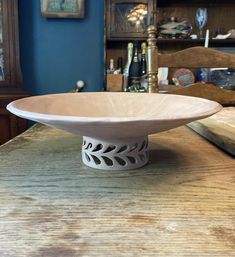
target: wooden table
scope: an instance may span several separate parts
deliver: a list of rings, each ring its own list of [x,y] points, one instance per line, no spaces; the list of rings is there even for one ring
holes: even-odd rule
[[[150,164],[141,169],[127,172],[118,172],[94,170],[83,165],[80,158],[81,138],[64,132],[42,126],[37,126],[0,148],[0,257],[63,257],[98,256],[103,257],[154,256],[224,256],[228,257],[235,256],[235,160],[185,126],[170,131],[150,136]]]

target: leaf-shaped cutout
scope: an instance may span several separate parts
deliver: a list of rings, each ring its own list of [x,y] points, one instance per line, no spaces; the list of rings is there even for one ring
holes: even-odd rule
[[[92,143],[88,143],[88,144],[85,149],[86,150],[92,148]]]
[[[130,156],[127,156],[128,160],[133,164],[135,164],[137,161],[134,157]]]
[[[92,152],[96,152],[101,150],[103,147],[103,145],[102,144],[98,144],[92,151]]]
[[[139,154],[139,157],[141,161],[145,161],[145,159],[146,159],[144,154]]]
[[[146,144],[146,141],[144,140],[139,150],[140,153],[144,148]]]
[[[125,166],[127,164],[126,161],[119,157],[114,157],[115,159],[121,166]]]
[[[92,161],[91,160],[88,154],[85,152],[85,157],[87,161],[88,162]]]
[[[96,165],[102,164],[101,163],[100,159],[96,156],[95,155],[91,155],[91,156],[93,159]]]
[[[83,141],[83,146],[87,145],[86,144],[86,140]]]
[[[127,150],[127,145],[125,145],[121,147],[117,152],[118,153],[119,153],[123,152]]]
[[[109,146],[108,146],[106,150],[105,149],[104,153],[108,153],[116,149],[116,146],[112,145],[111,145]]]
[[[136,144],[135,144],[132,146],[131,147],[129,151],[129,152],[133,152],[138,146],[137,142]]]
[[[109,158],[105,156],[102,156],[102,157],[104,161],[107,166],[113,166],[113,161]]]

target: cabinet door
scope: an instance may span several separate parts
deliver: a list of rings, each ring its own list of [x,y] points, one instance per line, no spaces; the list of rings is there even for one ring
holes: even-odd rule
[[[106,10],[106,21],[107,35],[108,39],[137,38],[143,38],[147,36],[146,31],[146,27],[152,20],[153,15],[154,5],[152,0],[125,0],[127,1],[119,0],[110,0],[106,1]]]
[[[4,143],[21,133],[27,129],[27,121],[23,119],[17,117],[9,112],[6,108],[7,104],[8,104],[13,101],[19,99],[23,97],[26,97],[26,95],[12,96],[4,96],[0,95],[0,145]]]
[[[23,119],[17,117],[13,115],[6,112],[2,112],[0,109],[0,145],[3,144],[9,140],[13,138],[23,132],[27,129],[27,121]]]
[[[0,144],[4,143],[15,136],[27,129],[27,125],[26,121],[19,118],[9,113],[6,109],[7,104],[17,99],[28,96],[20,87],[21,79],[21,73],[19,61],[19,55],[18,32],[18,0],[0,0]]]
[[[19,86],[21,81],[21,74],[19,60],[18,32],[18,1],[16,0],[6,1],[8,0],[0,0],[0,90],[11,88],[15,88]]]
[[[7,115],[3,115],[5,114],[0,113],[0,145],[6,142],[11,139],[10,128],[10,123],[9,116]]]
[[[8,6],[3,3],[3,0],[0,0],[0,85],[1,87],[6,86],[9,84],[10,78],[9,69],[10,71],[9,62],[9,56],[10,58],[9,51],[9,43],[10,45],[9,36],[9,32],[7,24],[8,24],[8,16],[9,18],[7,7]]]

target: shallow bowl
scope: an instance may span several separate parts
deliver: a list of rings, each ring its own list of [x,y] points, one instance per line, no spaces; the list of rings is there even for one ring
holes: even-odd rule
[[[82,154],[84,163],[89,166],[101,169],[130,169],[142,166],[148,162],[147,135],[160,132],[174,128],[188,123],[195,120],[205,118],[221,110],[222,106],[215,102],[200,98],[165,94],[112,93],[101,92],[95,93],[72,93],[47,95],[30,97],[14,101],[6,107],[9,111],[20,117],[32,120],[82,136],[84,140]]]

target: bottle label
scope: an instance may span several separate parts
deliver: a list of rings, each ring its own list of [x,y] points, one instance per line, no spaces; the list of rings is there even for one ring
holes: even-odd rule
[[[131,86],[136,85],[140,85],[140,78],[138,77],[131,77],[130,80],[130,84]]]

